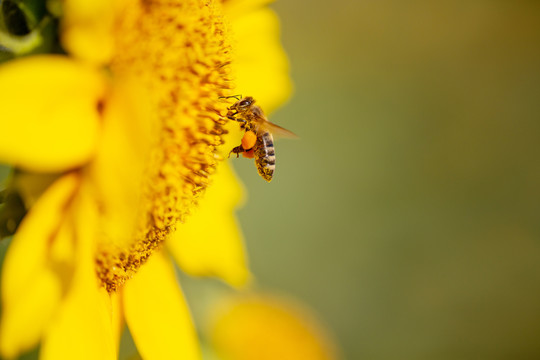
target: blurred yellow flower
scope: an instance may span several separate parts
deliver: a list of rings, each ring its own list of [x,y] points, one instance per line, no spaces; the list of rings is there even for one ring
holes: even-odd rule
[[[136,1],[124,0],[108,1],[64,0],[60,38],[67,55],[37,55],[8,62],[0,67],[0,106],[2,110],[0,160],[19,169],[12,180],[11,189],[20,193],[29,211],[18,228],[7,253],[2,272],[2,318],[0,324],[0,354],[9,359],[41,343],[40,358],[112,359],[117,356],[120,334],[126,321],[141,356],[146,359],[176,358],[195,359],[200,357],[195,331],[168,254],[161,250],[166,238],[185,221],[167,245],[182,269],[194,274],[219,276],[233,285],[241,285],[250,279],[241,240],[232,212],[242,193],[231,171],[224,165],[216,172],[224,139],[226,103],[218,99],[231,93],[231,71],[244,91],[259,90],[257,74],[275,71],[276,82],[268,81],[259,93],[272,108],[289,94],[286,60],[278,44],[274,15],[259,1]],[[257,51],[247,60],[239,56],[259,38],[264,39],[265,51]],[[269,69],[256,68],[252,64],[268,57],[276,63]],[[267,25],[251,28],[234,25],[249,20]],[[206,198],[198,198],[214,180]],[[237,40],[231,47],[229,26]]]
[[[306,307],[283,297],[279,298],[274,295],[258,294],[246,294],[229,297],[217,305],[208,330],[212,347],[219,357],[224,360],[272,360],[276,359],[285,360],[330,360],[338,358],[337,348],[328,334]]]

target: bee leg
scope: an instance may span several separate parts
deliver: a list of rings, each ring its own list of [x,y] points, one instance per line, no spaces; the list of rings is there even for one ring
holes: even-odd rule
[[[238,114],[238,111],[229,110],[226,116],[227,116],[227,118],[231,120],[238,121],[238,119],[234,116]]]
[[[231,153],[232,153],[236,154],[238,159],[240,153],[243,153],[245,151],[241,145],[238,146],[234,148],[229,152],[229,156],[228,156],[230,159]]]
[[[246,120],[240,118],[236,118],[234,115],[238,114],[236,113],[232,114],[228,114],[227,117],[228,119],[236,121],[241,123],[241,126],[246,124],[247,123]]]

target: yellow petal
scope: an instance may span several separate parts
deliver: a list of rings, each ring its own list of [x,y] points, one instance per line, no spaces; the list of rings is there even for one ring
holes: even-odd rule
[[[111,85],[107,105],[103,113],[104,120],[101,130],[100,143],[94,158],[89,167],[89,174],[93,182],[97,198],[108,200],[102,204],[101,211],[100,226],[103,232],[107,234],[107,244],[123,248],[129,247],[133,241],[133,229],[137,228],[140,213],[136,212],[141,208],[141,190],[143,186],[143,177],[151,150],[151,143],[156,137],[151,126],[152,115],[148,105],[144,100],[149,98],[135,81],[117,77]]]
[[[109,294],[111,307],[110,309],[113,329],[113,338],[116,344],[116,349],[119,349],[121,339],[125,324],[124,321],[122,303],[121,295],[117,292]]]
[[[61,56],[33,56],[6,63],[0,67],[0,105],[2,116],[0,122],[0,133],[2,137],[0,144],[0,161],[31,170],[47,172],[61,171],[79,166],[89,160],[95,151],[98,135],[100,115],[99,103],[103,98],[105,90],[104,79],[97,71]]]
[[[115,15],[115,0],[64,0],[64,15],[62,19],[62,43],[64,47],[69,53],[78,58],[97,64],[103,64],[109,62],[114,52],[114,39],[112,34]]]
[[[61,174],[55,173],[39,173],[22,171],[18,171],[14,173],[12,185],[10,187],[20,195],[23,200],[26,209],[30,209],[47,189],[48,189],[50,185],[58,179]]]
[[[225,0],[223,6],[224,11],[228,18],[234,21],[239,17],[244,16],[274,1],[272,0]]]
[[[69,200],[76,191],[80,181],[77,175],[65,175],[54,183],[43,195],[25,217],[20,226],[7,253],[2,272],[2,291],[4,299],[18,296],[24,289],[26,285],[36,274],[40,272],[47,258],[51,239],[60,228],[62,220],[65,215],[65,208]]]
[[[8,358],[12,358],[23,352],[27,351],[37,344],[53,313],[60,301],[61,287],[57,278],[51,272],[46,270],[35,276],[30,283],[26,284],[25,291],[19,294],[19,301],[8,305],[3,305],[3,315],[0,329],[1,335],[0,340],[1,352],[4,357]]]
[[[200,359],[198,342],[189,311],[176,279],[173,266],[162,253],[155,253],[131,280],[126,283],[123,293],[124,301],[124,312],[126,321],[138,350],[143,359],[181,359],[185,360]]]
[[[279,41],[279,20],[275,13],[269,8],[263,8],[237,18],[232,23],[232,29],[237,41],[235,49],[236,58],[233,77],[236,81],[236,87],[241,94],[254,96],[257,102],[267,113],[272,111],[290,97],[292,89],[289,73],[289,64],[285,53]]]
[[[54,183],[43,195],[27,215],[21,224],[8,251],[2,271],[2,290],[3,314],[0,332],[0,351],[7,357],[11,357],[34,346],[38,341],[54,311],[59,304],[61,296],[67,284],[65,269],[59,265],[70,266],[60,260],[61,254],[66,252],[66,228],[62,226],[62,220],[65,214],[65,209],[80,182],[76,175],[67,175]]]
[[[57,233],[49,238],[41,238],[42,241],[51,243],[44,266],[27,282],[17,298],[5,299],[11,302],[6,301],[4,305],[5,312],[2,321],[2,342],[6,344],[5,349],[10,356],[30,348],[35,345],[38,340],[46,330],[53,316],[62,302],[62,297],[70,286],[74,267],[72,240],[72,228],[70,222],[64,222]],[[11,348],[14,354],[9,353]],[[21,348],[16,348],[19,343]]]
[[[330,360],[338,358],[336,348],[330,338],[313,316],[302,306],[283,299],[278,299],[274,297],[253,295],[229,299],[218,309],[210,335],[215,349],[224,359],[245,360],[272,360],[276,359],[285,360],[307,359],[312,360]]]
[[[116,338],[113,333],[112,323],[111,325],[110,299],[108,294],[103,288],[99,288],[96,283],[95,276],[92,272],[93,279],[89,278],[74,288],[61,307],[60,312],[54,320],[47,332],[42,344],[40,358],[44,360],[69,359],[87,360],[102,359],[115,359],[117,351]]]
[[[73,205],[73,223],[77,226],[74,232],[77,266],[74,274],[71,288],[58,312],[52,321],[42,342],[40,358],[47,360],[68,358],[73,359],[115,359],[117,353],[116,338],[113,332],[113,322],[114,316],[109,295],[98,283],[95,272],[94,256],[95,252],[95,238],[96,221],[98,210],[83,184]]]
[[[186,223],[178,225],[177,230],[167,242],[168,248],[175,258],[180,267],[186,272],[193,275],[208,276],[217,276],[234,286],[244,285],[250,278],[243,241],[239,226],[234,215],[234,210],[240,201],[242,194],[242,188],[228,164],[222,164],[214,178],[214,182],[200,202],[199,207],[191,216],[187,218]]]

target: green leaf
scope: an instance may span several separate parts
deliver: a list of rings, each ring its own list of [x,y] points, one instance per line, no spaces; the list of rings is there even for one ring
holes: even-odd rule
[[[28,34],[37,27],[45,15],[46,14],[45,3],[44,1],[32,0],[3,0],[0,8],[3,20],[3,25],[5,30],[12,35],[22,36]]]
[[[0,191],[0,240],[14,234],[26,213],[26,211],[23,200],[18,193],[11,191],[9,189]]]
[[[45,5],[45,1],[35,0],[3,0],[0,4],[0,62],[12,59],[17,56],[39,53],[51,52],[55,48],[57,40],[57,35],[58,21],[48,14]]]
[[[4,183],[12,171],[12,167],[9,166],[4,164],[0,164],[0,184]]]

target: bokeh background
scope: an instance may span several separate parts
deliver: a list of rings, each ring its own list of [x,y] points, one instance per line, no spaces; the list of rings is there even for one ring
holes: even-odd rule
[[[345,359],[540,359],[540,22],[540,2],[489,0],[461,1],[399,0],[313,1],[287,0],[273,4],[282,21],[282,40],[290,58],[295,94],[289,103],[271,115],[271,120],[296,132],[302,139],[277,141],[277,169],[273,183],[268,184],[258,177],[253,162],[242,158],[233,162],[248,191],[248,201],[238,214],[245,235],[252,268],[261,288],[288,293],[308,304],[333,333]]]

